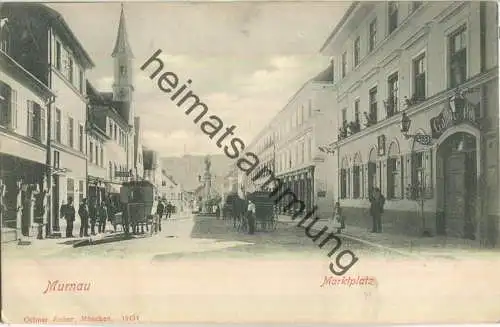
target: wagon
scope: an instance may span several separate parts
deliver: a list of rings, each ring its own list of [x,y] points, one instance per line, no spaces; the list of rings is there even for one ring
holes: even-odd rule
[[[256,226],[258,230],[269,231],[273,231],[276,229],[277,221],[277,217],[275,209],[276,205],[272,195],[270,192],[261,191],[257,191],[248,195],[248,200],[252,201],[255,205],[256,211]]]
[[[157,202],[155,199],[155,186],[151,183],[147,181],[134,181],[123,183],[120,190],[120,201],[124,210],[122,212],[115,215],[114,226],[121,225],[126,235],[129,234],[131,230],[133,234],[138,234],[139,232],[144,233],[144,226],[147,232],[151,226],[151,234],[158,231],[159,219],[158,215],[155,212]]]

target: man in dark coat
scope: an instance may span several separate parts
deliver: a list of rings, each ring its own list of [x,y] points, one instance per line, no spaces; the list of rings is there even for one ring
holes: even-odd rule
[[[72,197],[68,197],[68,204],[63,204],[60,209],[61,217],[65,219],[66,221],[66,238],[70,238],[74,237],[73,234],[73,224],[75,220],[75,210]]]
[[[162,217],[164,210],[164,205],[162,200],[160,199],[159,198],[156,210],[156,214],[159,216],[158,223],[158,230],[161,231],[161,223]]]
[[[380,188],[374,188],[373,192],[369,199],[371,203],[370,209],[370,213],[372,217],[373,225],[372,233],[381,233],[382,229],[381,216],[384,210],[385,198],[381,193]]]
[[[80,217],[81,221],[80,232],[80,237],[88,237],[89,221],[89,213],[86,199],[84,198],[81,203],[79,207],[78,213]]]

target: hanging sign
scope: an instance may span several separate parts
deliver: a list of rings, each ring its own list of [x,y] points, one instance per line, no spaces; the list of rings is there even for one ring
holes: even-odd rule
[[[427,146],[431,144],[432,142],[432,138],[430,135],[418,134],[414,136],[414,138],[416,142],[417,142],[422,145]]]

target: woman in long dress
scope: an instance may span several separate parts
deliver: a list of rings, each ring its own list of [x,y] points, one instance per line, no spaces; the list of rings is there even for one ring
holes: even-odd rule
[[[336,202],[334,206],[334,212],[332,216],[331,222],[331,226],[333,229],[337,229],[337,233],[341,233],[342,229],[345,229],[345,224],[344,217],[342,214],[342,210],[340,206],[339,202]]]

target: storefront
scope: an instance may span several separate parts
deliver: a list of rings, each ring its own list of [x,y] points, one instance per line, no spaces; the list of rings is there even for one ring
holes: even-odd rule
[[[314,165],[293,171],[277,176],[277,178],[281,180],[282,185],[281,190],[290,190],[296,195],[297,199],[303,202],[306,207],[306,211],[312,210],[314,203]],[[280,213],[284,213],[285,208],[289,202],[285,197],[283,200],[279,202],[278,207]],[[293,208],[293,212],[300,210],[300,206],[298,204]]]

